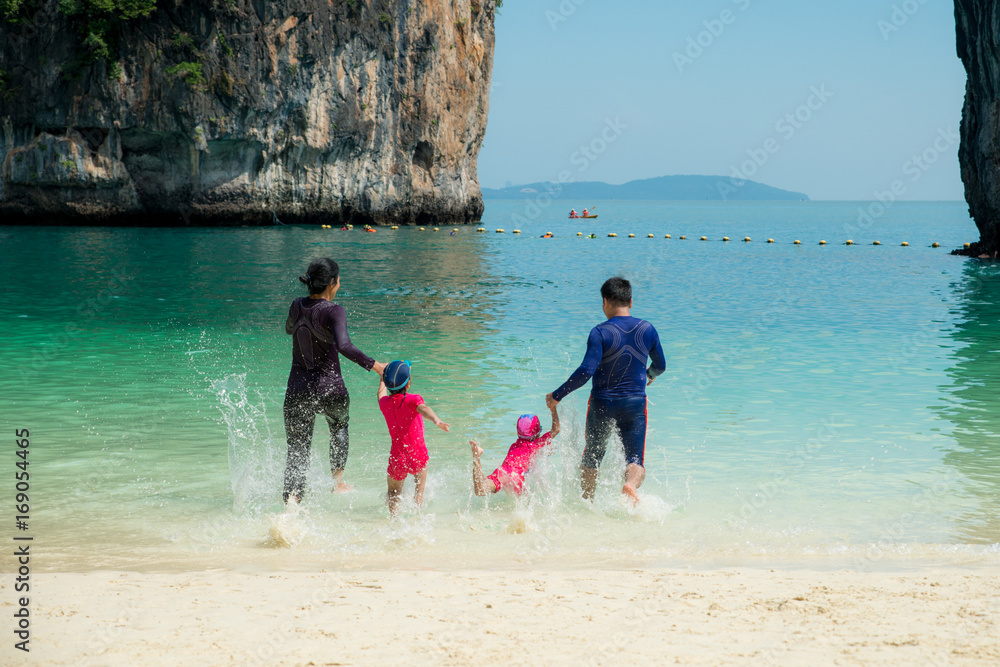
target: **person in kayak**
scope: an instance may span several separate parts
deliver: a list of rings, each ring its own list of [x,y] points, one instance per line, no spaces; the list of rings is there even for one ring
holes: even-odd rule
[[[585,217],[584,218],[588,216],[588,209],[584,209],[581,217]]]
[[[304,498],[315,418],[318,413],[326,418],[331,433],[330,452],[330,467],[334,482],[333,492],[349,491],[351,487],[343,482],[343,473],[348,453],[349,396],[341,372],[339,356],[344,356],[361,367],[382,375],[385,365],[366,355],[352,343],[347,331],[345,308],[332,302],[341,286],[338,264],[328,257],[311,262],[305,275],[298,279],[308,287],[309,296],[296,299],[291,305],[285,327],[286,333],[293,337],[292,364],[287,385],[283,410],[287,442],[286,466],[284,476],[283,501],[287,503],[292,500],[298,505]]]
[[[578,217],[578,215],[574,208],[572,209],[570,213],[570,218],[574,218]]]
[[[593,328],[589,335],[586,354],[582,364],[562,386],[546,396],[547,405],[552,409],[569,394],[592,380],[592,391],[588,406],[585,434],[586,443],[581,464],[581,488],[584,499],[592,501],[596,488],[599,468],[613,427],[623,443],[626,463],[626,475],[622,493],[633,502],[639,501],[637,492],[645,477],[644,456],[647,416],[646,387],[666,370],[665,358],[657,331],[649,322],[631,316],[632,292],[630,281],[616,276],[606,281],[601,289],[603,311],[608,320]],[[647,360],[652,357],[652,365],[647,369]]]

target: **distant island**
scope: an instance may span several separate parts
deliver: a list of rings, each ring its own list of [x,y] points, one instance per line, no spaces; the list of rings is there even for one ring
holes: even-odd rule
[[[805,194],[784,190],[749,180],[736,180],[727,176],[698,176],[682,175],[636,180],[620,185],[613,185],[601,182],[572,182],[563,184],[544,182],[510,186],[499,189],[482,188],[483,199],[531,199],[549,192],[555,199],[578,200],[613,200],[732,201],[808,201],[809,197]]]

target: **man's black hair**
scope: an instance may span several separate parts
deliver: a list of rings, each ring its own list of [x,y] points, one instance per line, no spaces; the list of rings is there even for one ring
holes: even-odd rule
[[[607,280],[603,285],[601,289],[601,294],[611,305],[621,307],[630,307],[632,302],[632,294],[631,283],[626,279],[619,277],[614,277]]]

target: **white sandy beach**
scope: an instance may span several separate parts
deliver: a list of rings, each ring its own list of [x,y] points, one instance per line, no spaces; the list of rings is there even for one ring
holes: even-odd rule
[[[256,574],[225,571],[162,574],[111,572],[39,574],[33,578],[31,654],[16,652],[8,629],[1,654],[4,665],[181,665],[566,664],[995,665],[1000,663],[1000,571],[993,569],[958,569],[895,573],[738,570],[420,571],[372,571]],[[15,597],[10,574],[3,577],[2,600],[9,626]]]

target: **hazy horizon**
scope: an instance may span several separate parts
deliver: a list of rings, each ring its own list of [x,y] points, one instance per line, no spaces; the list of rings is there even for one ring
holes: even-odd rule
[[[547,0],[534,6],[508,1],[499,12],[489,124],[479,162],[480,183],[486,188],[559,180],[568,173],[573,181],[595,181],[613,184],[672,175],[737,176],[785,190],[805,193],[814,201],[866,201],[896,189],[898,200],[964,201],[957,155],[966,76],[956,52],[953,4],[918,0],[866,3],[856,0],[814,6],[783,0],[723,0],[694,4],[640,0],[624,8],[585,0]]]

